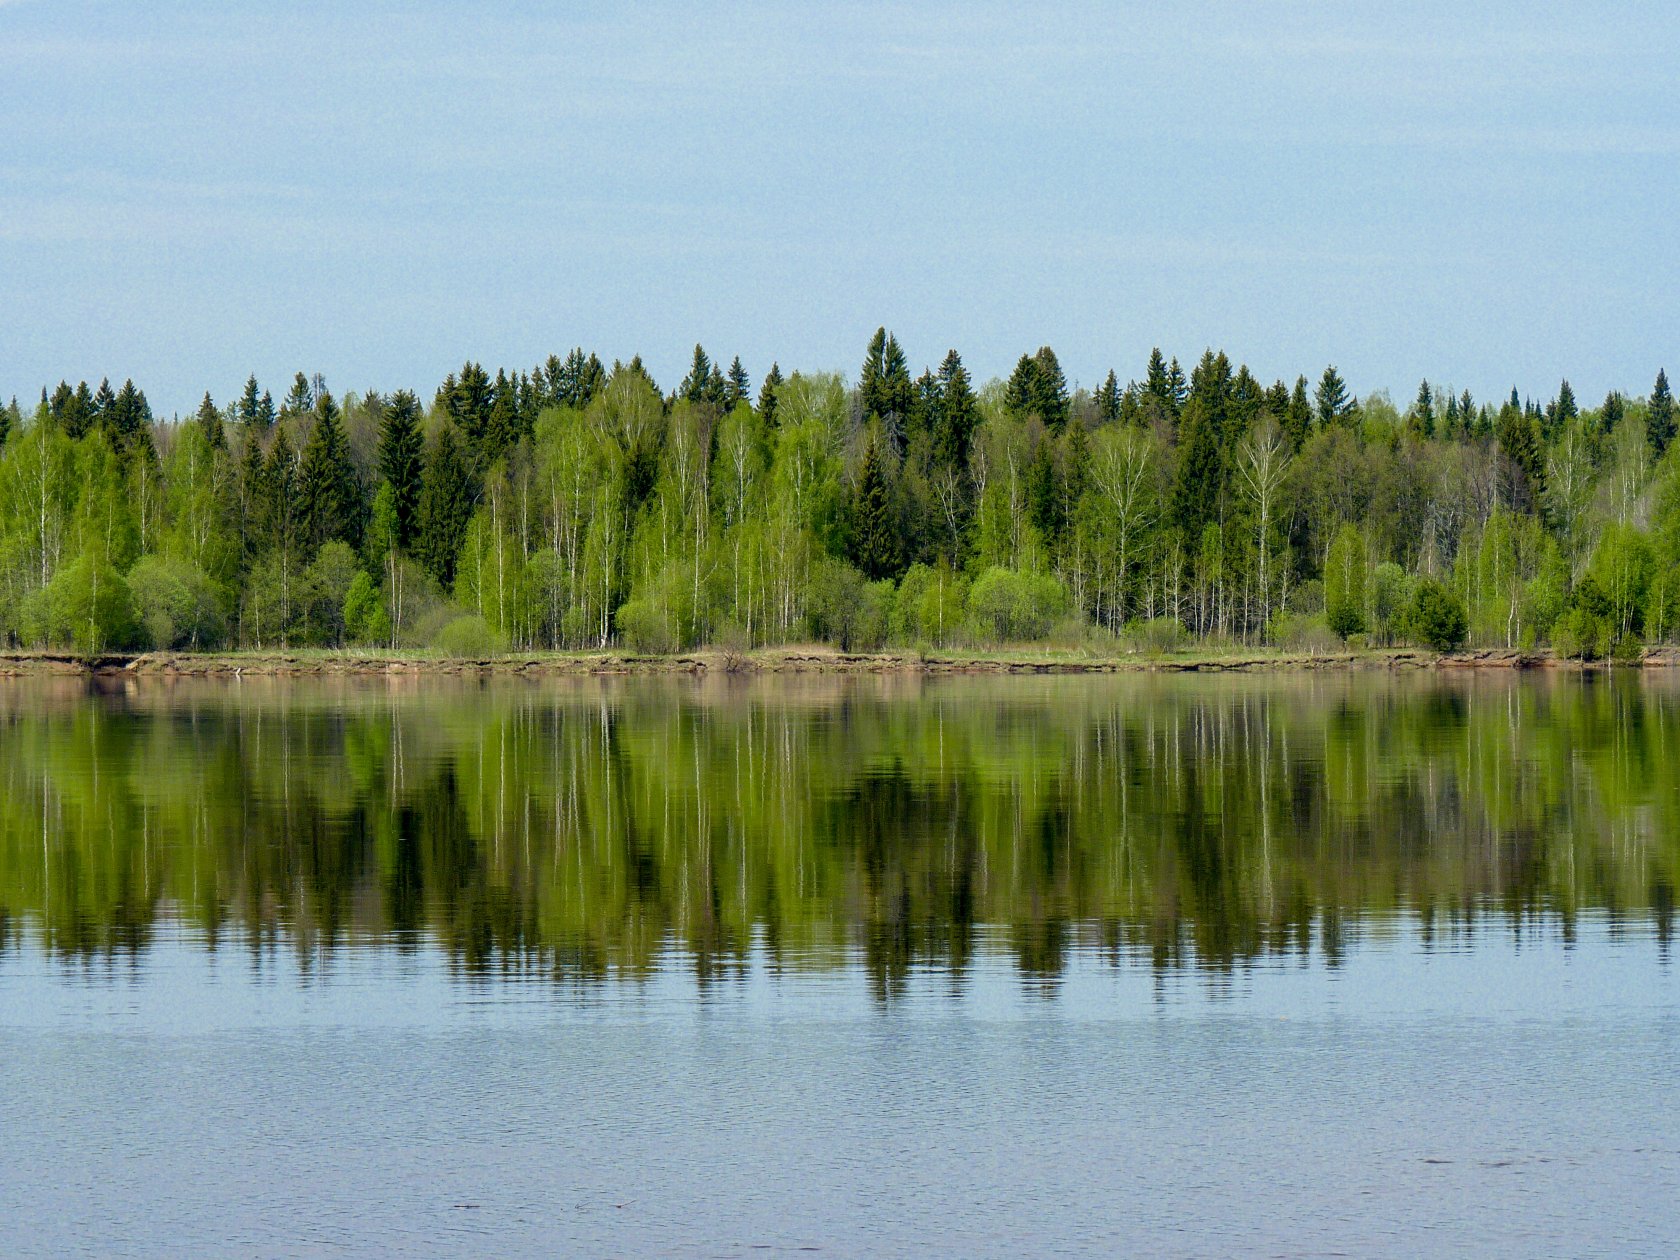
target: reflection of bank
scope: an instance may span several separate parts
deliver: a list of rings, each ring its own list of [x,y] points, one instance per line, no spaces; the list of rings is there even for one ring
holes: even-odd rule
[[[1355,942],[1402,922],[1439,941],[1493,922],[1571,932],[1580,916],[1610,912],[1647,922],[1666,948],[1680,876],[1680,802],[1671,750],[1680,738],[1680,691],[1662,676],[1505,675],[1198,678],[656,678],[497,683],[220,680],[112,691],[67,677],[0,684],[0,904],[8,939],[36,938],[62,957],[93,958],[143,952],[176,920],[207,937],[306,953],[438,943],[465,972],[652,976],[673,950],[705,978],[739,973],[759,950],[774,966],[825,969],[861,961],[886,997],[923,969],[963,977],[988,950],[1003,950],[1021,976],[1057,978],[1083,953],[1124,965],[1222,970],[1264,957],[1337,957]]]

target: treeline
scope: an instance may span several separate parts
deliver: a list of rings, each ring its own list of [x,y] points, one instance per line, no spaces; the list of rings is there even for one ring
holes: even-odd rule
[[[1634,652],[1680,627],[1680,457],[1672,454],[1676,408],[1663,372],[1644,399],[1611,393],[1598,408],[1581,408],[1566,380],[1545,404],[1512,395],[1494,405],[1425,381],[1403,413],[1382,392],[1356,398],[1335,368],[1268,385],[1211,349],[1188,371],[1156,349],[1138,380],[1072,389],[1050,347],[1022,356],[1009,378],[976,386],[955,350],[914,378],[898,340],[883,328],[871,339],[855,385],[832,373],[767,372],[756,386],[737,357],[725,368],[697,345],[688,375],[664,394],[638,359],[607,365],[579,349],[522,372],[465,364],[425,400],[410,391],[335,394],[300,372],[278,404],[254,377],[224,406],[206,394],[195,416],[159,422],[133,382],[44,388],[35,409],[0,408],[0,635],[13,644],[181,648],[369,645],[462,651],[619,646],[650,652],[821,639],[849,648],[1045,641],[1104,650],[1168,648],[1191,638],[1297,648],[1355,642],[1539,646],[1585,657]]]

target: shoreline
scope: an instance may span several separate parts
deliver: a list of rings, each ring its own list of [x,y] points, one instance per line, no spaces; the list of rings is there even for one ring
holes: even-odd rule
[[[1055,675],[1141,673],[1225,673],[1388,670],[1587,670],[1680,667],[1680,647],[1648,648],[1639,662],[1563,661],[1549,650],[1479,649],[1441,655],[1421,649],[1367,649],[1328,653],[1296,653],[1258,649],[1091,657],[1064,650],[1028,648],[968,653],[873,652],[847,653],[816,645],[736,652],[713,649],[666,655],[601,652],[508,653],[482,658],[457,658],[418,652],[315,649],[285,651],[109,653],[94,655],[52,651],[0,651],[0,677],[83,675],[173,678],[259,676],[595,676],[709,674],[748,675],[780,674]]]

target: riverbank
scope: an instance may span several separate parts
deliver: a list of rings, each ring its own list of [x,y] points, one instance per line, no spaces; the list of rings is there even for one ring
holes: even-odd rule
[[[976,651],[846,653],[817,644],[738,652],[709,649],[674,655],[641,655],[619,652],[506,653],[482,658],[462,658],[424,652],[305,649],[288,651],[108,653],[90,656],[58,651],[0,652],[0,677],[48,674],[118,674],[165,677],[450,675],[575,676],[652,674],[913,673],[925,675],[976,674],[1095,674],[1145,672],[1271,672],[1317,670],[1509,669],[1580,669],[1579,662],[1561,660],[1548,650],[1479,649],[1442,655],[1419,649],[1365,649],[1326,653],[1305,653],[1260,649],[1209,649],[1103,656],[1066,649],[1029,648]],[[1618,667],[1680,667],[1680,647],[1649,648],[1640,663],[1619,663]]]

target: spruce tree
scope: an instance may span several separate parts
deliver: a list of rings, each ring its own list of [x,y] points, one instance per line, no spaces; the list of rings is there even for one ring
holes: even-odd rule
[[[1099,421],[1104,424],[1113,423],[1119,419],[1121,403],[1121,392],[1115,372],[1110,369],[1103,383],[1096,392],[1095,400]]]
[[[1069,396],[1065,376],[1051,347],[1041,346],[1034,357],[1037,367],[1037,397],[1034,409],[1046,425],[1058,431],[1066,424],[1069,412]]]
[[[690,369],[677,388],[676,397],[681,400],[696,404],[706,402],[713,368],[709,357],[700,344],[696,344]]]
[[[1307,392],[1307,382],[1304,375],[1299,375],[1290,395],[1289,404],[1283,427],[1292,451],[1298,451],[1305,441],[1311,427],[1313,414]]]
[[[1661,458],[1676,435],[1676,408],[1664,370],[1659,370],[1649,401],[1647,425],[1648,440],[1655,457]]]
[[[209,446],[214,450],[224,449],[226,442],[222,414],[214,404],[210,393],[206,391],[195,418]]]
[[[21,419],[15,395],[9,405],[0,409],[0,450],[3,450],[12,433],[21,426]]]
[[[750,380],[737,354],[733,359],[727,372],[724,405],[726,410],[731,410],[750,399]]]
[[[872,431],[868,442],[853,503],[853,558],[859,569],[872,579],[889,578],[897,573],[899,553],[898,538],[892,517],[891,489],[883,463],[877,439]]]
[[[314,409],[315,399],[308,377],[300,371],[295,374],[293,386],[280,406],[279,418],[283,420],[296,418],[310,413]]]
[[[1037,411],[1042,397],[1042,388],[1039,380],[1040,366],[1038,360],[1031,355],[1022,354],[1006,385],[1003,400],[1005,409],[1014,416],[1023,419]]]
[[[777,427],[778,396],[777,391],[784,382],[778,363],[773,362],[771,368],[764,379],[759,393],[757,409],[766,428],[773,429]]]
[[[299,461],[297,483],[300,538],[312,554],[324,543],[338,538],[354,548],[360,546],[364,521],[364,506],[361,487],[349,454],[339,408],[331,394],[323,391],[316,399],[315,421]]]
[[[453,584],[456,563],[473,510],[472,487],[452,423],[446,423],[438,433],[425,460],[418,509],[417,557],[445,589]]]
[[[1167,400],[1175,419],[1180,416],[1189,396],[1189,388],[1176,355],[1169,364],[1167,380],[1168,394]]]
[[[1354,407],[1345,383],[1334,365],[1326,366],[1316,391],[1315,400],[1319,423],[1325,427],[1348,422],[1354,414]]]
[[[267,546],[281,553],[287,566],[292,563],[296,544],[298,506],[297,485],[297,461],[283,426],[277,434],[268,456],[263,475],[263,531]]]
[[[1157,346],[1152,351],[1147,365],[1144,386],[1145,393],[1170,412],[1175,410],[1176,404],[1165,358]]]
[[[238,503],[240,540],[247,563],[261,552],[266,542],[265,532],[270,510],[267,472],[261,443],[255,431],[246,428],[238,479]]]
[[[88,417],[88,427],[96,427],[108,428],[116,405],[116,396],[109,383],[108,378],[102,378],[100,384],[92,396]]]
[[[1053,440],[1046,434],[1039,442],[1027,470],[1026,489],[1028,516],[1045,545],[1053,549],[1059,543],[1063,524],[1060,478],[1053,456]]]
[[[487,465],[496,454],[487,449],[491,444],[491,414],[495,399],[495,389],[485,369],[478,362],[467,361],[453,382],[445,402],[448,413],[455,422],[464,439],[469,457],[479,468]]]
[[[492,390],[492,400],[484,430],[484,447],[481,458],[486,465],[500,458],[519,441],[523,434],[516,386],[507,376],[505,369],[499,369]]]
[[[254,426],[260,423],[260,414],[262,394],[256,377],[252,374],[248,378],[236,407],[238,420],[247,427]]]
[[[385,411],[381,427],[378,451],[378,464],[381,477],[392,487],[397,526],[396,543],[406,549],[415,535],[422,481],[423,437],[420,428],[420,410],[418,400],[412,392],[400,389],[393,396]]]
[[[1413,407],[1413,418],[1420,435],[1427,439],[1434,436],[1436,425],[1436,417],[1433,391],[1426,378],[1421,382],[1416,400]],[[1452,401],[1449,395],[1449,406]]]
[[[1619,392],[1612,390],[1607,395],[1601,408],[1599,430],[1607,437],[1613,434],[1625,416],[1625,406],[1623,398]]]
[[[976,403],[968,375],[957,350],[950,349],[942,363],[939,372],[941,403],[939,427],[934,436],[934,455],[937,463],[967,478],[971,439],[978,420]]]
[[[857,392],[861,412],[866,421],[872,416],[880,416],[883,406],[884,380],[886,372],[885,360],[887,339],[886,329],[882,325],[870,339],[860,371]]]

